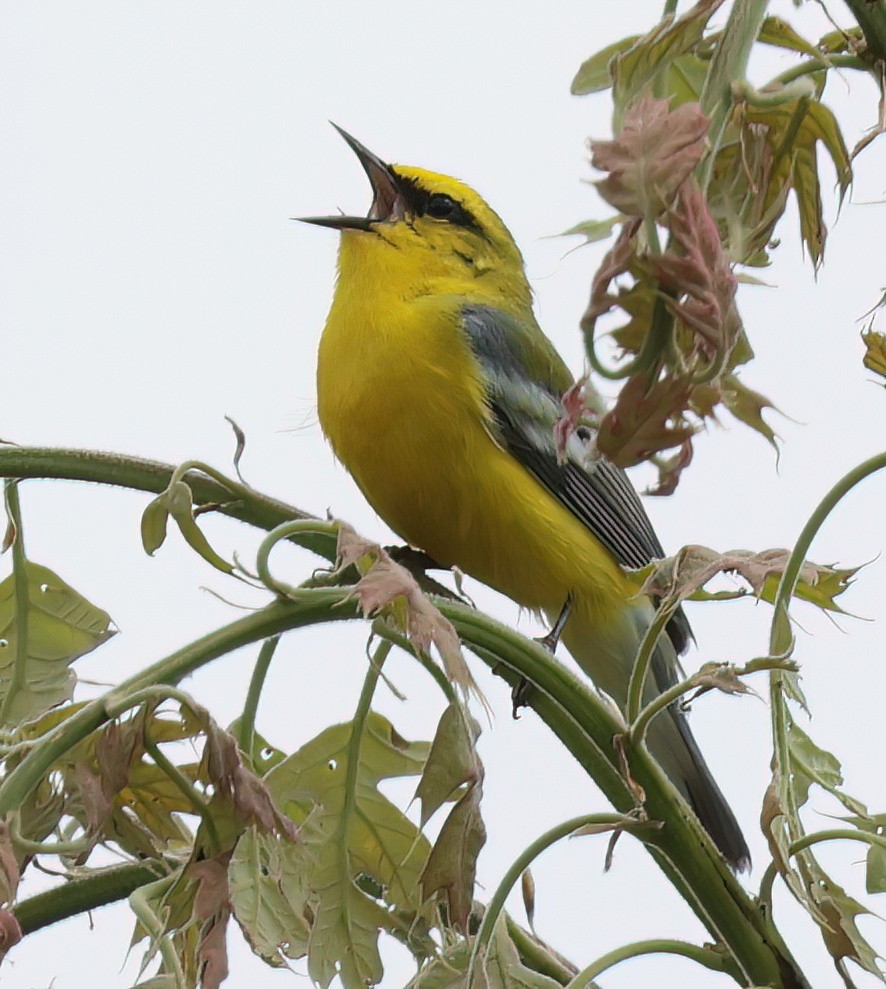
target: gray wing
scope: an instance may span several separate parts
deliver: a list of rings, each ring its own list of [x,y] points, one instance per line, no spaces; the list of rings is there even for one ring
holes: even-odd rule
[[[474,352],[483,367],[487,384],[487,403],[492,414],[495,439],[600,540],[622,567],[638,569],[665,555],[637,493],[622,469],[601,459],[588,467],[574,459],[558,463],[552,428],[561,414],[562,381],[539,381],[528,373],[525,366],[527,331],[513,317],[494,309],[474,305],[463,310],[463,325]],[[666,628],[677,652],[683,652],[693,636],[683,610],[677,611]],[[655,671],[660,690],[674,682],[672,671]]]

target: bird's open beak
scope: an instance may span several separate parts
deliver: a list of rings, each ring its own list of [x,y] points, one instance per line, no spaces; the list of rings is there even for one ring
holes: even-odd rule
[[[341,215],[314,217],[298,217],[303,222],[338,229],[371,230],[374,223],[400,219],[405,215],[407,204],[396,177],[390,167],[353,137],[333,122],[333,125],[357,156],[370,181],[373,193],[373,200],[368,215],[364,217]]]

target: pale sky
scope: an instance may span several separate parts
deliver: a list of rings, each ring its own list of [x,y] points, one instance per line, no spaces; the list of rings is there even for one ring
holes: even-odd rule
[[[101,448],[178,463],[195,457],[228,471],[233,445],[225,413],[248,433],[244,473],[254,486],[320,515],[329,510],[381,542],[393,539],[331,455],[316,424],[314,354],[332,293],[337,235],[291,222],[291,216],[366,211],[370,196],[363,171],[326,120],[335,120],[385,159],[455,174],[477,188],[506,221],[524,252],[541,323],[576,372],[583,362],[578,321],[605,244],[570,252],[576,241],[549,238],[578,221],[609,212],[590,186],[585,139],[610,136],[608,97],[571,98],[568,85],[582,59],[605,44],[653,25],[661,2],[447,5],[267,2],[5,2],[0,13],[0,301],[6,344],[0,407],[0,437],[20,444]],[[779,232],[783,243],[764,279],[775,287],[741,287],[738,302],[758,358],[742,372],[744,382],[770,396],[786,415],[769,417],[783,440],[779,464],[764,440],[729,419],[696,442],[696,459],[675,498],[647,503],[666,550],[697,542],[719,549],[791,546],[815,503],[847,469],[883,449],[886,395],[861,364],[860,320],[884,288],[882,228],[886,143],[861,155],[851,198],[834,224],[833,169],[822,165],[831,237],[818,281],[800,251],[793,207]],[[72,484],[29,483],[21,488],[28,553],[111,613],[122,633],[76,666],[84,679],[114,682],[239,614],[200,587],[247,605],[261,601],[184,550],[176,533],[152,560],[139,547],[139,518],[147,497]],[[882,508],[886,479],[874,478],[850,496],[813,545],[813,559],[847,566],[868,562],[843,604],[856,618],[830,619],[800,606],[797,653],[814,719],[806,730],[843,760],[847,789],[875,811],[886,810],[881,738],[886,675],[882,643],[886,584]],[[538,933],[581,966],[621,943],[653,936],[706,940],[698,922],[635,843],[621,840],[611,873],[601,872],[606,839],[587,838],[555,847],[535,865]],[[604,800],[531,714],[511,722],[507,689],[474,660],[471,665],[497,715],[479,743],[487,769],[484,811],[490,837],[479,864],[480,899],[489,894],[514,856],[538,834],[567,817],[607,808]],[[290,634],[277,652],[257,726],[275,744],[291,752],[328,723],[351,718],[364,672],[365,625]],[[126,987],[135,981],[141,952],[125,957],[133,920],[124,904],[43,931],[12,951],[2,973],[8,989]],[[755,890],[768,857],[757,820],[770,756],[767,707],[758,700],[707,696],[693,709],[693,730],[745,831],[757,864],[748,884]],[[766,651],[769,608],[748,602],[690,607],[698,644],[686,661],[745,661]],[[388,670],[409,702],[380,691],[378,705],[407,738],[429,738],[439,697],[412,660],[400,656]],[[224,725],[239,714],[256,648],[215,664],[184,684]],[[606,974],[605,989],[642,985],[725,988],[731,981],[674,958],[645,958]],[[775,918],[817,989],[840,987],[816,929],[781,890]],[[830,81],[826,101],[839,113],[850,147],[876,119],[876,90],[866,79],[847,76]],[[231,986],[304,985],[252,958],[233,931]],[[863,894],[862,854],[856,845],[822,849],[821,858],[850,892]],[[258,539],[243,526],[210,518],[204,528],[221,552],[250,560]],[[536,628],[514,605],[468,582],[477,604],[532,635]],[[814,4],[797,11],[787,2],[771,6],[814,39],[828,28]],[[387,985],[403,984],[412,970],[402,949],[386,947]],[[293,550],[276,561],[293,583],[307,575],[317,561]],[[829,827],[836,805],[815,792],[808,827]],[[792,62],[774,50],[752,72],[758,85]],[[871,917],[861,927],[886,952],[884,928]],[[46,880],[29,870],[21,894],[45,888]]]

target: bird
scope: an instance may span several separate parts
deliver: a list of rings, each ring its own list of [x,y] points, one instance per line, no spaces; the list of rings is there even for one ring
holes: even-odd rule
[[[589,465],[582,441],[573,436],[566,457],[558,456],[553,427],[562,413],[562,396],[575,383],[572,374],[536,320],[522,254],[503,221],[477,192],[458,179],[417,167],[387,163],[334,124],[358,159],[373,189],[369,214],[302,217],[306,222],[340,231],[336,286],[317,352],[317,406],[320,425],[334,452],[376,512],[399,537],[443,566],[455,566],[524,607],[559,622],[562,643],[596,686],[623,708],[636,651],[654,616],[654,604],[629,581],[625,568],[641,568],[665,555],[636,491],[623,470],[602,458]],[[750,867],[750,853],[735,816],[707,766],[681,708],[674,703],[651,724],[646,745],[690,805],[730,866],[739,872]],[[678,610],[656,646],[645,701],[676,683],[681,672],[678,656],[693,638],[686,616]]]

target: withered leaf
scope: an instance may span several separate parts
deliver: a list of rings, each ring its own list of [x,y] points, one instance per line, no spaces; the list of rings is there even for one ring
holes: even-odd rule
[[[645,374],[639,373],[630,377],[622,388],[615,405],[603,418],[597,438],[597,449],[616,465],[623,467],[634,466],[657,452],[681,445],[694,434],[695,428],[681,417],[687,408],[692,385],[687,381],[677,377],[664,377],[651,383]]]
[[[428,899],[439,891],[446,897],[449,922],[460,931],[466,932],[472,907],[477,858],[486,840],[486,831],[480,814],[481,786],[475,785],[470,787],[448,815],[422,873],[421,882],[424,897]]]

